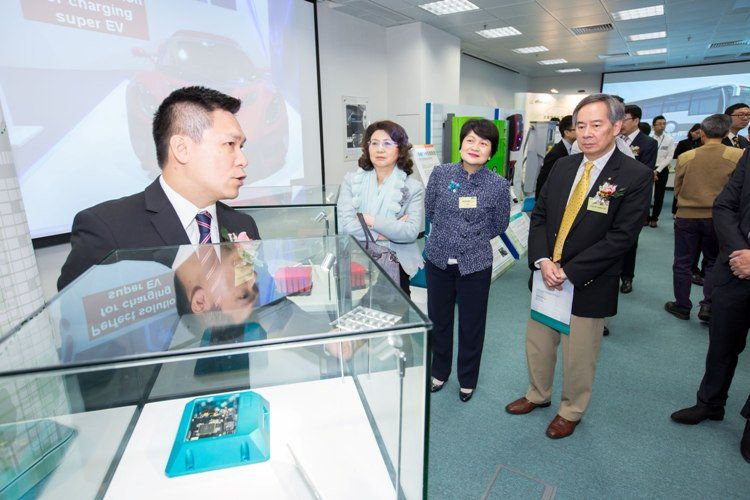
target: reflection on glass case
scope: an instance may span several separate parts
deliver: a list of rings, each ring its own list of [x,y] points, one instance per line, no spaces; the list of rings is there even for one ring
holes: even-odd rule
[[[259,229],[259,233],[264,239],[293,237],[331,236],[336,234],[337,222],[337,213],[336,204],[338,200],[339,185],[325,185],[321,186],[285,186],[263,187],[243,186],[237,199],[225,201],[231,206],[253,217]]]
[[[424,485],[428,320],[365,253],[355,240],[344,236],[203,245],[113,252],[104,262],[90,269],[25,321],[0,339],[0,458],[50,456],[24,488],[38,498],[210,498],[250,491],[255,498],[422,498]],[[31,429],[53,425],[55,432],[27,432]],[[10,482],[3,466],[0,488]]]

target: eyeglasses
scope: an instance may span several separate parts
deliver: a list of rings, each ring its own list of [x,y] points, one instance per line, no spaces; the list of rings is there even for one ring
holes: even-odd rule
[[[736,114],[729,115],[733,117],[738,117],[744,119],[750,118],[750,113],[736,113]]]
[[[390,140],[379,141],[375,140],[370,140],[372,141],[368,141],[368,145],[373,148],[377,149],[381,147],[385,149],[390,149],[398,146],[398,143]]]

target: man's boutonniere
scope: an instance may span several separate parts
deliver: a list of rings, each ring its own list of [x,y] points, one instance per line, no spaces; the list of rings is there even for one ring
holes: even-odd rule
[[[639,155],[640,151],[640,147],[638,146],[631,145],[630,148],[631,152],[637,157]]]
[[[451,180],[448,186],[448,190],[454,193],[460,188],[460,183],[454,182],[456,181]]]
[[[234,242],[253,241],[247,234],[244,230],[238,234],[228,232],[226,228],[222,227],[220,229],[221,242]]]
[[[623,188],[618,190],[617,185],[615,184],[610,184],[609,182],[605,182],[600,185],[597,192],[596,197],[597,202],[603,202],[607,201],[611,198],[617,198],[623,195],[626,189]]]

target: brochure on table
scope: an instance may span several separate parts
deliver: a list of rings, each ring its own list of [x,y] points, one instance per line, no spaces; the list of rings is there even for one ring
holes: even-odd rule
[[[498,277],[512,267],[515,263],[515,259],[508,248],[500,237],[494,237],[490,242],[492,249],[493,258],[492,273],[492,281],[496,280]]]
[[[519,259],[528,252],[528,238],[530,226],[530,219],[528,215],[522,211],[519,206],[515,206],[511,212],[509,225],[506,231],[502,236],[503,241],[510,251],[514,258]]]
[[[414,145],[412,148],[412,159],[421,178],[422,183],[426,186],[430,176],[435,167],[441,164],[440,157],[432,144],[426,144],[422,145]]]

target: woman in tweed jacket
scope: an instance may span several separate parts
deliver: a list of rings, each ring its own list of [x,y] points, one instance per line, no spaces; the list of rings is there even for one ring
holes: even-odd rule
[[[428,314],[434,325],[432,332],[432,349],[433,355],[431,392],[441,390],[451,372],[453,344],[454,304],[459,301],[458,358],[457,365],[460,401],[466,402],[471,398],[477,383],[484,338],[488,298],[493,260],[490,240],[504,232],[508,225],[510,209],[509,182],[484,166],[498,149],[499,137],[497,127],[490,120],[478,119],[467,122],[461,129],[461,163],[439,165],[432,173],[426,189],[425,202],[426,215],[432,224],[426,247],[427,255],[426,269],[428,300]]]

